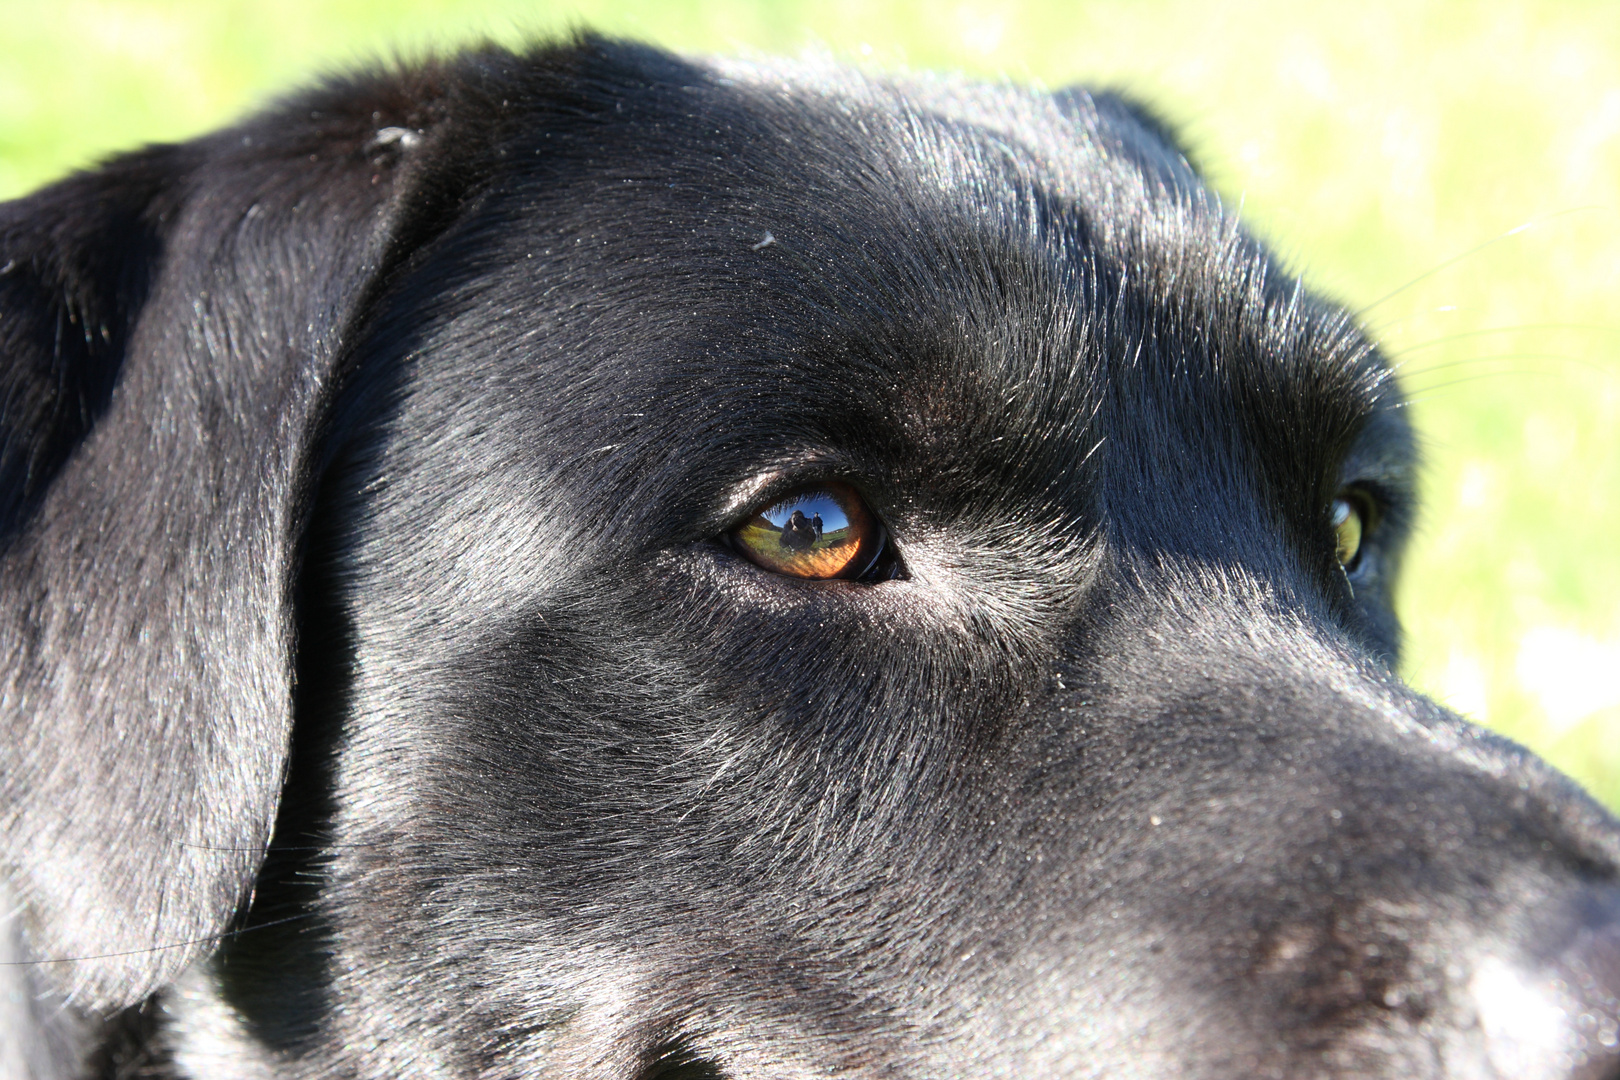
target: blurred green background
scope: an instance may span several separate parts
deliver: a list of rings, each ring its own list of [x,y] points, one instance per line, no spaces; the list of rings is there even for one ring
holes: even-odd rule
[[[1601,2],[1210,3],[1206,0],[911,3],[880,0],[514,3],[501,0],[319,0],[148,2],[0,0],[0,197],[9,197],[123,147],[198,133],[315,74],[387,54],[416,55],[485,36],[509,43],[585,25],[693,51],[829,52],[866,65],[957,69],[1055,86],[1078,80],[1127,88],[1180,124],[1214,184],[1298,271],[1361,314],[1401,366],[1426,448],[1426,509],[1401,600],[1410,635],[1405,673],[1422,689],[1538,750],[1620,808],[1620,319],[1612,307],[1620,282],[1620,4]]]

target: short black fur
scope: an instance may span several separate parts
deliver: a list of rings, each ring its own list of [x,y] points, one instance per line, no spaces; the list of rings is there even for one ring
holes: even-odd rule
[[[0,991],[0,1074],[158,1076],[969,1077],[1563,1077],[1612,1080],[1620,1066],[1620,829],[1598,806],[1523,750],[1473,727],[1400,684],[1391,591],[1413,515],[1413,442],[1388,364],[1351,318],[1282,269],[1203,185],[1161,120],[1119,96],[868,76],[826,65],[688,60],[643,47],[586,39],[516,55],[496,50],[330,84],[210,138],[135,154],[0,209]],[[850,484],[887,531],[895,573],[820,582],[765,572],[726,540],[739,523],[790,491]],[[1364,516],[1361,551],[1341,566],[1331,508],[1344,497]]]

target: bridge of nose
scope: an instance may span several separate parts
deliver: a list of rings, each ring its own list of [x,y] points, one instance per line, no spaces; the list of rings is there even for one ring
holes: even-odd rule
[[[981,817],[1006,869],[1001,916],[1024,925],[997,930],[1006,962],[999,1039],[1060,1059],[1098,1043],[1182,1047],[1184,1076],[1295,1075],[1310,1062],[1327,1063],[1325,1075],[1491,1075],[1496,1059],[1539,1062],[1540,1076],[1611,1076],[1577,1071],[1572,1045],[1590,1062],[1609,1062],[1620,928],[1611,901],[1581,908],[1576,898],[1614,887],[1620,831],[1601,809],[1533,757],[1419,698],[1330,632],[1256,604],[1211,594],[1202,608],[1119,590],[1106,617],[1087,625],[1008,740],[999,790]],[[1564,1043],[1503,1023],[1504,986],[1573,1018]],[[1099,998],[1116,1002],[1105,1020],[1093,1006]]]

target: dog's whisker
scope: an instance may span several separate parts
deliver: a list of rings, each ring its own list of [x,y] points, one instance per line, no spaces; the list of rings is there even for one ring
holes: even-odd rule
[[[201,945],[218,944],[259,930],[315,918],[315,914],[306,912],[224,931],[187,940],[129,950],[124,950],[67,957],[32,958],[24,960],[0,960],[0,967],[34,967],[50,965],[86,963],[103,960],[149,955],[180,949],[190,949]]]
[[[1430,401],[1450,390],[1473,383],[1506,379],[1535,379],[1545,376],[1545,371],[1532,368],[1522,368],[1480,372],[1410,389],[1407,398],[1400,406],[1405,407]]]
[[[1439,348],[1479,337],[1513,336],[1522,333],[1545,333],[1551,331],[1571,331],[1603,335],[1620,334],[1620,326],[1584,323],[1528,323],[1474,329],[1447,334],[1414,343],[1401,343],[1388,349],[1396,357],[1409,357],[1411,353]]]
[[[1545,362],[1539,367],[1516,367],[1515,371],[1545,375],[1554,375],[1576,368],[1604,376],[1620,375],[1620,365],[1604,364],[1585,356],[1541,351],[1515,351],[1510,352],[1476,355],[1443,362],[1416,364],[1402,367],[1396,372],[1407,386],[1429,374],[1464,369],[1473,369],[1496,364],[1511,363],[1517,364],[1527,361]]]
[[[1568,208],[1531,219],[1509,229],[1494,237],[1439,263],[1429,270],[1416,276],[1357,310],[1355,314],[1358,320],[1365,321],[1371,312],[1422,283],[1431,279],[1448,269],[1520,235],[1572,215],[1604,210],[1602,206],[1590,205]]]

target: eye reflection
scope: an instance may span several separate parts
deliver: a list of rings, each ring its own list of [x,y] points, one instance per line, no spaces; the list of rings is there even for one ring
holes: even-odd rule
[[[1338,561],[1347,573],[1353,573],[1358,569],[1365,528],[1365,514],[1354,496],[1344,493],[1332,501],[1330,509],[1330,522],[1335,532],[1336,553]]]
[[[883,547],[883,531],[854,490],[845,484],[825,483],[796,492],[763,508],[733,533],[735,546],[761,567],[780,574],[815,579],[857,577],[868,569]]]

